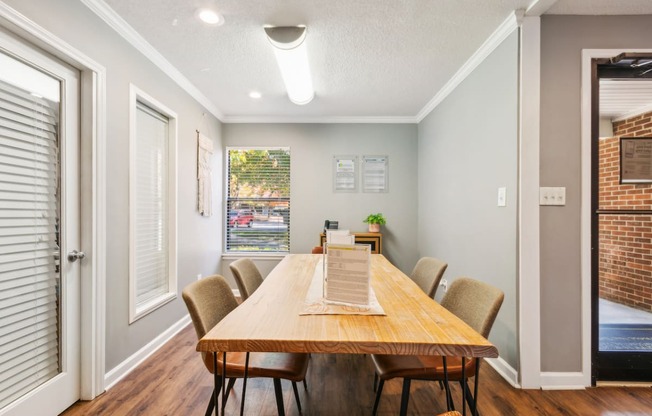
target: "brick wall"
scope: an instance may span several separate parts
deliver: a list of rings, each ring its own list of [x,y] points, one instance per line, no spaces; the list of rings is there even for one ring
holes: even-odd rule
[[[652,215],[613,215],[601,215],[599,224],[600,232],[599,286],[600,297],[643,310],[652,311]],[[622,209],[652,210],[652,185],[619,184],[619,137],[652,137],[652,111],[629,119],[613,123],[615,137],[600,140],[599,209],[611,210]]]

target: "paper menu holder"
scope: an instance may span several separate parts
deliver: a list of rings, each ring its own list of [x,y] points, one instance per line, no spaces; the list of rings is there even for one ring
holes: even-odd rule
[[[342,304],[369,305],[370,301],[370,281],[371,249],[369,245],[342,244],[327,243],[324,258],[324,298],[326,302]]]

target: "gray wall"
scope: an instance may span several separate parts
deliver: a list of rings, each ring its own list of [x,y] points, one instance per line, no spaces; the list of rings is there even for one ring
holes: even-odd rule
[[[215,273],[219,266],[219,254],[222,250],[220,197],[216,197],[215,215],[209,219],[199,216],[196,210],[196,129],[200,129],[214,138],[216,150],[215,194],[220,196],[222,189],[220,122],[210,115],[201,115],[208,112],[142,55],[128,44],[79,1],[23,0],[7,0],[6,3],[105,67],[107,71],[106,99],[107,117],[107,203],[106,338],[106,368],[108,372],[187,314],[179,291],[199,274]],[[129,242],[128,236],[129,202],[128,198],[129,172],[129,86],[130,82],[177,113],[178,117],[178,269],[178,298],[132,324],[128,325],[128,264]]]
[[[444,277],[450,281],[459,276],[469,276],[499,287],[505,294],[505,299],[489,339],[498,347],[500,354],[512,367],[517,368],[516,272],[517,268],[517,185],[518,35],[516,30],[466,79],[436,108],[419,125],[418,164],[419,256],[434,256],[447,261],[449,265]],[[506,187],[507,207],[497,207],[498,187]]]
[[[541,95],[540,178],[541,186],[566,186],[566,207],[541,207],[541,349],[542,371],[581,371],[581,340],[580,197],[581,150],[580,145],[581,113],[581,49],[652,48],[652,16],[543,16],[541,22]]]
[[[394,264],[405,272],[410,272],[417,259],[417,212],[416,205],[417,175],[416,158],[417,126],[410,124],[223,124],[223,140],[225,146],[290,146],[291,153],[291,253],[309,253],[312,247],[319,244],[319,236],[325,219],[338,220],[340,229],[349,229],[353,231],[367,231],[367,225],[361,221],[370,213],[383,212],[388,224],[382,227],[383,239],[383,254]],[[389,193],[333,193],[332,160],[334,155],[389,155]]]

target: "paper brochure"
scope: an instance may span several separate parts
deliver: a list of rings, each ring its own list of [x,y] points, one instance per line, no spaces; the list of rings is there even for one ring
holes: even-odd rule
[[[327,244],[325,272],[326,281],[324,298],[329,302],[335,302],[360,305],[369,305],[370,297],[370,267],[371,261],[369,245],[340,244]]]

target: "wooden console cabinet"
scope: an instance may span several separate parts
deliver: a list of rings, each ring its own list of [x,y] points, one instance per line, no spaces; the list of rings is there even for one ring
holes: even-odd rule
[[[355,244],[367,244],[371,246],[371,254],[382,254],[382,233],[356,232],[352,233],[355,237]],[[326,240],[326,236],[323,232],[320,235],[320,246],[323,246]]]

